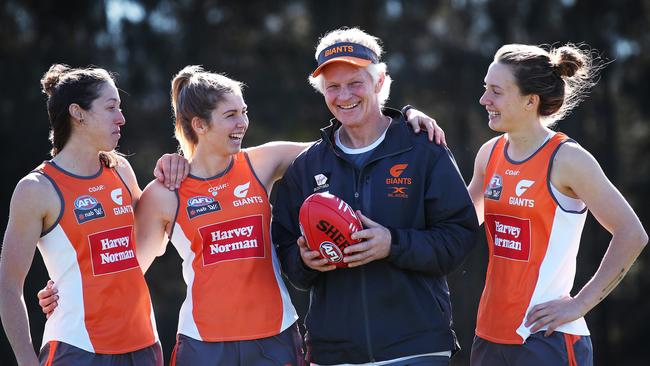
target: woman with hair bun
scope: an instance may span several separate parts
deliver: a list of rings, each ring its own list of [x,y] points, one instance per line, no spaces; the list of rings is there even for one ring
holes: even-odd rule
[[[489,248],[489,259],[485,286],[478,309],[476,332],[471,357],[471,365],[593,365],[593,353],[588,329],[583,316],[607,296],[623,278],[648,241],[648,236],[638,218],[625,199],[607,178],[593,156],[565,134],[551,130],[550,126],[563,118],[579,104],[597,80],[598,73],[605,65],[588,50],[571,44],[547,50],[539,46],[508,44],[498,50],[485,76],[485,91],[479,101],[487,109],[489,128],[502,134],[485,143],[477,153],[473,177],[469,187],[480,221],[484,221]],[[588,208],[602,226],[612,234],[612,239],[598,270],[588,283],[573,297],[570,293],[574,281],[579,243]]]
[[[18,182],[12,197],[0,264],[0,313],[5,331],[20,365],[39,365],[30,337],[28,319],[23,296],[23,285],[37,247],[41,253],[50,276],[56,283],[61,297],[57,311],[46,321],[40,357],[41,365],[73,364],[78,365],[162,365],[163,361],[148,289],[143,274],[138,258],[156,255],[138,247],[136,255],[133,208],[141,193],[129,162],[115,152],[125,120],[120,108],[120,97],[112,75],[102,68],[72,68],[55,63],[41,79],[43,92],[47,95],[47,106],[51,129],[52,159],[43,163]]]

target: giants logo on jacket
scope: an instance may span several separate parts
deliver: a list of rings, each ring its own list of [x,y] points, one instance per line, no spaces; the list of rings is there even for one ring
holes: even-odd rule
[[[408,188],[412,183],[412,177],[402,177],[403,172],[408,168],[408,164],[394,164],[389,170],[390,177],[386,178],[386,184],[389,191],[387,196],[393,198],[408,198],[408,194],[407,192]]]

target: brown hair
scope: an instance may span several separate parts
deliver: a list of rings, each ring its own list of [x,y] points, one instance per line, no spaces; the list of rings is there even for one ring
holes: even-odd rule
[[[535,94],[539,96],[540,101],[537,113],[543,117],[547,125],[551,124],[564,118],[587,96],[590,89],[597,83],[600,70],[606,66],[596,54],[585,45],[576,45],[569,43],[558,48],[518,44],[509,44],[501,47],[494,56],[494,61],[510,66],[516,82],[522,95]]]
[[[206,71],[199,65],[191,65],[184,68],[173,78],[171,88],[171,99],[175,120],[175,136],[179,144],[179,152],[189,159],[193,156],[198,142],[198,137],[192,127],[191,121],[195,117],[199,117],[209,124],[211,114],[225,94],[234,94],[241,95],[243,83],[229,78],[223,75]]]
[[[62,64],[53,64],[40,80],[43,93],[47,95],[47,107],[50,124],[50,130],[49,139],[52,144],[51,155],[55,156],[63,149],[70,137],[72,129],[71,117],[69,113],[69,106],[74,103],[79,105],[83,110],[90,110],[93,101],[99,97],[101,88],[108,82],[116,83],[113,75],[104,69],[91,67],[85,68],[75,68]],[[110,152],[100,152],[99,158],[106,167],[114,167],[117,163],[117,154],[114,150]]]

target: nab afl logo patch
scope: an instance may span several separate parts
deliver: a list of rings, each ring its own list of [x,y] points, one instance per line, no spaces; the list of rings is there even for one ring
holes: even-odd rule
[[[499,200],[502,192],[503,184],[502,178],[499,174],[494,174],[491,178],[488,184],[484,193],[484,197],[488,199],[495,200]]]
[[[94,197],[88,195],[84,195],[77,198],[74,203],[75,205],[75,209],[85,210],[89,210],[97,206],[98,202]]]
[[[74,202],[74,209],[75,217],[78,223],[81,224],[91,220],[101,218],[105,216],[104,210],[101,204],[98,200],[93,197],[89,195],[84,195],[76,198]]]
[[[187,211],[189,219],[192,219],[198,216],[209,213],[219,211],[221,210],[220,203],[213,198],[206,196],[196,196],[188,199],[187,204]]]

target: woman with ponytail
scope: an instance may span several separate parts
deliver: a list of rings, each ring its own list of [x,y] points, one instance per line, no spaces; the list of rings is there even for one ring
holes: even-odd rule
[[[219,74],[208,72],[197,66],[187,66],[172,79],[171,97],[175,120],[175,135],[183,154],[190,162],[190,172],[177,191],[170,191],[160,181],[154,180],[144,190],[136,215],[138,237],[144,246],[156,248],[156,252],[163,253],[169,238],[182,258],[183,275],[187,285],[186,298],[180,310],[177,343],[172,355],[171,365],[242,365],[265,364],[297,365],[302,363],[299,334],[295,324],[297,316],[283,282],[269,234],[270,210],[268,194],[274,181],[278,179],[290,163],[308,144],[287,142],[274,142],[242,150],[242,140],[249,126],[247,107],[243,99],[241,83]]]
[[[72,364],[77,365],[162,365],[163,360],[147,286],[136,253],[133,209],[141,193],[135,175],[128,161],[115,152],[125,120],[120,108],[120,97],[112,74],[101,68],[72,68],[57,63],[48,70],[41,81],[43,90],[47,97],[47,108],[51,127],[52,159],[41,164],[18,183],[12,197],[0,264],[0,313],[5,330],[19,365],[39,365],[39,360],[30,339],[28,318],[23,297],[23,284],[37,247],[41,253],[50,276],[56,283],[60,295],[65,298],[46,323],[40,355],[40,365]],[[138,249],[138,257],[147,253]]]
[[[589,332],[583,316],[607,296],[623,278],[648,241],[648,236],[638,218],[625,199],[607,178],[593,156],[569,137],[549,128],[577,106],[596,83],[599,72],[605,65],[588,50],[572,44],[550,49],[530,45],[508,44],[498,50],[485,78],[485,91],[479,101],[487,110],[489,127],[501,135],[485,143],[477,153],[473,177],[469,187],[480,221],[484,221],[489,248],[489,260],[485,286],[478,309],[476,333],[471,356],[472,366],[511,365],[593,365],[593,358]],[[591,280],[574,295],[570,295],[576,271],[576,258],[582,230],[588,208],[603,227],[612,234],[612,240],[599,268]]]

